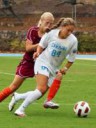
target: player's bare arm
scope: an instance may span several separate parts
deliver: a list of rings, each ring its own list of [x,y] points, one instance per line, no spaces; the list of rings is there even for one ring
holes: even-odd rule
[[[44,49],[43,47],[42,49],[42,47],[38,45],[37,50],[33,55],[34,60],[35,59],[41,54]]]
[[[66,73],[71,66],[72,66],[73,62],[69,62],[69,60],[64,67],[65,68],[60,69],[60,71],[62,74],[66,74]]]
[[[26,47],[25,45],[26,49],[27,52],[36,51],[38,44],[33,44],[32,41],[31,41],[27,39],[26,42]]]

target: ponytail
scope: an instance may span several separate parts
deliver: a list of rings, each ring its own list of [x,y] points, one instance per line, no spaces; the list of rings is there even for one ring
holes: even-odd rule
[[[60,18],[60,19],[52,28],[52,29],[56,29],[56,28],[60,27],[61,24],[64,19],[65,18]]]
[[[60,20],[51,28],[54,29],[58,28],[62,26],[73,25],[75,26],[75,21],[71,18],[60,18]]]

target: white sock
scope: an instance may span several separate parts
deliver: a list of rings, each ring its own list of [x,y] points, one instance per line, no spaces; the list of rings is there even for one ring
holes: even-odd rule
[[[25,99],[29,94],[33,92],[34,91],[29,91],[25,93],[15,93],[15,100],[17,101],[23,99]]]
[[[24,112],[25,108],[31,103],[36,100],[42,96],[42,93],[37,89],[33,91],[26,97],[26,98],[23,102],[18,109],[19,111]]]

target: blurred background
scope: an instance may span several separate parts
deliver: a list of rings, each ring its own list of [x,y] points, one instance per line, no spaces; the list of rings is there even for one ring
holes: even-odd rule
[[[56,21],[55,19],[55,23],[59,18],[64,17],[71,17],[75,19],[77,23],[77,28],[75,33],[78,38],[79,42],[79,52],[77,53],[92,54],[96,54],[96,0],[0,0],[0,52],[24,52],[25,49],[24,46],[26,35],[27,30],[32,26],[37,24],[41,14],[47,11],[51,12],[54,14]]]

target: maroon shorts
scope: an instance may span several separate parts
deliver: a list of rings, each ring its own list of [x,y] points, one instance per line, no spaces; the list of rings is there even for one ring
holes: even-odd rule
[[[33,77],[34,77],[34,62],[29,61],[25,60],[22,60],[18,66],[17,67],[16,71],[16,75],[18,75],[24,78]]]

